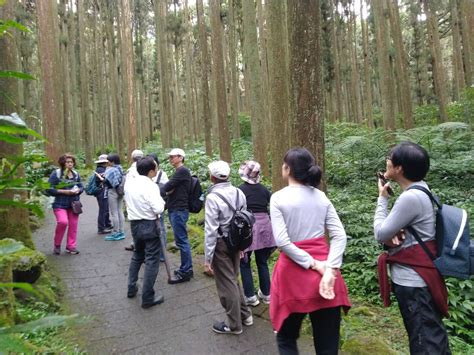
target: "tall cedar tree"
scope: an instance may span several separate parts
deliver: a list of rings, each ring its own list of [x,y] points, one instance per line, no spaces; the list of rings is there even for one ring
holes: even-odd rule
[[[213,66],[215,73],[215,87],[219,135],[220,158],[225,161],[230,163],[232,161],[229,132],[228,128],[225,78],[222,37],[222,25],[220,13],[220,0],[210,0],[211,20],[211,25],[212,31],[211,35],[212,41],[212,50]]]
[[[304,146],[315,156],[317,164],[324,170],[324,153],[325,149],[324,138],[324,131],[323,102],[321,73],[322,63],[321,41],[320,37],[321,33],[320,4],[318,0],[311,1],[296,1],[288,3],[288,26],[291,30],[289,46],[290,60],[290,99],[292,104],[293,116],[292,146]]]

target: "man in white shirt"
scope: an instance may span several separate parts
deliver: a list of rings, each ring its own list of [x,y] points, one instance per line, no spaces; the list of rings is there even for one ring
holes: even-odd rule
[[[127,171],[125,183],[126,186],[129,181],[131,181],[139,175],[137,171],[137,162],[141,159],[142,159],[144,155],[143,151],[136,149],[132,151],[131,156],[132,163]],[[130,246],[125,247],[125,250],[129,251],[133,251],[134,249],[134,243],[132,239]]]
[[[142,308],[148,308],[163,302],[164,298],[162,295],[155,298],[154,286],[159,268],[159,257],[161,248],[160,239],[160,229],[158,224],[160,215],[164,210],[164,202],[160,194],[159,188],[152,180],[156,173],[156,165],[154,161],[151,157],[146,157],[139,160],[136,165],[138,176],[129,180],[125,186],[125,198],[128,215],[131,225],[131,229],[135,247],[131,260],[129,268],[128,290],[127,297],[131,298],[135,297],[138,291],[137,283],[138,275],[141,265],[145,262],[145,267],[142,297]]]

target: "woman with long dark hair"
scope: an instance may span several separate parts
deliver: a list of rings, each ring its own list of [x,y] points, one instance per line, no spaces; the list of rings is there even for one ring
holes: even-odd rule
[[[315,163],[315,159],[306,148],[293,148],[286,153],[282,167],[282,177],[289,185],[274,193],[270,201],[270,213],[274,237],[281,252],[272,276],[270,314],[273,326],[277,333],[277,341],[280,354],[297,354],[297,340],[303,319],[308,313],[312,322],[314,345],[317,354],[337,354],[339,345],[339,332],[341,316],[341,307],[348,309],[350,305],[345,284],[339,271],[341,265],[347,237],[341,222],[333,205],[323,192],[317,189],[322,177],[321,169]],[[329,246],[326,237],[326,229],[329,233]]]
[[[48,195],[55,197],[52,206],[57,222],[54,239],[54,246],[53,253],[60,256],[62,240],[67,228],[67,237],[66,252],[74,255],[79,254],[77,247],[77,232],[79,215],[75,213],[72,207],[72,202],[81,200],[79,196],[83,191],[83,187],[79,173],[74,168],[76,164],[76,159],[71,153],[65,153],[57,160],[60,167],[52,172],[48,180],[50,187],[47,191]]]

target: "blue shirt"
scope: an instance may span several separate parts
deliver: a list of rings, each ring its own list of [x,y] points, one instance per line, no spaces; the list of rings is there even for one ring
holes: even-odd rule
[[[80,200],[80,195],[84,190],[83,186],[81,182],[80,174],[76,171],[72,169],[73,176],[71,179],[64,175],[64,170],[60,169],[55,169],[51,174],[48,181],[51,187],[45,191],[50,196],[54,196],[55,198],[51,208],[56,209],[67,209],[71,208],[71,202]],[[58,192],[58,190],[72,190],[76,186],[80,189],[79,194],[75,195],[65,195]]]

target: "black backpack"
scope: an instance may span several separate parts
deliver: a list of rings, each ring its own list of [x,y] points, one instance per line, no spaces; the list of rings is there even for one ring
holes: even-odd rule
[[[407,228],[433,262],[438,271],[444,276],[450,276],[462,279],[467,279],[474,274],[474,242],[470,239],[469,226],[467,212],[460,208],[440,203],[438,197],[432,195],[430,191],[421,186],[414,185],[408,188],[423,191],[437,207],[436,216],[436,233],[437,255],[433,255],[412,227]]]
[[[253,238],[252,230],[255,220],[253,213],[241,207],[239,209],[239,194],[237,190],[236,207],[234,208],[226,198],[217,192],[212,192],[215,194],[223,201],[227,204],[233,213],[233,215],[230,224],[228,233],[226,234],[221,231],[220,226],[218,231],[222,236],[227,246],[230,251],[242,251],[248,248],[252,244]]]
[[[199,180],[197,176],[193,175],[192,177],[191,175],[191,181],[189,193],[189,201],[188,199],[189,211],[191,213],[199,213],[201,210],[203,206],[204,197],[201,185]]]

